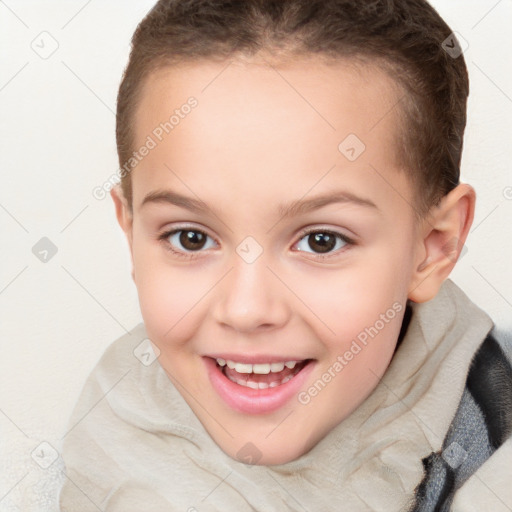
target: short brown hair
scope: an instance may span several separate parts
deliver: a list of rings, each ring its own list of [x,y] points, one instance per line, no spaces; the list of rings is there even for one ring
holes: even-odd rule
[[[397,139],[397,159],[410,172],[418,194],[417,211],[424,212],[458,184],[466,118],[466,106],[469,89],[467,69],[462,55],[452,57],[443,44],[451,35],[452,31],[435,10],[423,0],[159,0],[138,26],[133,36],[130,56],[118,93],[116,135],[119,160],[122,169],[132,155],[134,117],[143,84],[151,72],[174,63],[204,59],[224,59],[236,56],[251,56],[261,52],[286,56],[305,54],[335,58],[355,57],[381,65],[405,92],[399,106],[402,122]],[[132,196],[130,173],[124,173],[121,184],[122,190],[131,208]],[[450,39],[450,47],[458,42]]]

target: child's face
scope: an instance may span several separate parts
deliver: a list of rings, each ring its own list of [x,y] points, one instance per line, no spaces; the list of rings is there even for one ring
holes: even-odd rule
[[[414,201],[413,188],[395,162],[394,143],[397,132],[397,93],[386,76],[374,69],[358,70],[344,63],[329,67],[312,61],[295,61],[280,67],[234,61],[230,64],[198,63],[157,73],[146,84],[136,118],[135,148],[145,145],[148,135],[157,143],[133,173],[133,223],[129,231],[135,278],[142,312],[149,337],[160,351],[160,363],[216,443],[234,459],[249,454],[257,464],[278,464],[293,460],[308,451],[368,397],[385,371],[394,352],[408,296],[413,287],[412,276],[422,257],[419,230],[411,205]],[[241,363],[254,361],[258,363],[313,360],[294,377],[282,385],[260,390],[232,383],[215,364],[215,356]],[[179,123],[159,141],[154,131],[178,109]],[[181,109],[191,95],[197,99],[196,107]],[[270,382],[268,377],[251,375],[250,380]],[[356,134],[366,149],[353,136],[338,149],[349,134]],[[163,233],[182,230],[159,241]],[[317,234],[303,234],[305,227]]]

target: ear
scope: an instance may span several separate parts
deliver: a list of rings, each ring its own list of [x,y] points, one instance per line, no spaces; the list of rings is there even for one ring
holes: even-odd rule
[[[466,184],[460,184],[443,198],[440,203],[432,208],[424,220],[421,235],[419,257],[412,278],[409,290],[408,298],[414,302],[425,302],[435,297],[443,283],[453,269],[462,250],[474,217],[476,195],[474,189]]]
[[[119,224],[126,236],[128,243],[131,256],[132,266],[132,272],[131,272],[134,282],[135,278],[133,266],[133,214],[123,193],[121,187],[118,185],[113,187],[110,194],[115,206],[117,220]]]

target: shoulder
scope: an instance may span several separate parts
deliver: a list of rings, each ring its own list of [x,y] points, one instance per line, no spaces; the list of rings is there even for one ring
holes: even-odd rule
[[[481,411],[484,418],[489,437],[489,442],[495,450],[512,434],[512,367],[511,362],[503,347],[497,340],[494,334],[490,333],[484,341],[474,357],[469,371],[466,386],[469,392]]]
[[[426,475],[416,491],[416,504],[412,511],[448,510],[460,491],[466,492],[471,477],[477,474],[483,465],[496,464],[501,457],[497,452],[509,446],[512,433],[512,366],[510,357],[504,345],[496,339],[495,331],[491,331],[485,338],[476,352],[469,367],[464,391],[453,420],[445,438],[441,452],[433,453],[423,460]],[[487,503],[481,500],[475,505],[482,507]]]
[[[115,340],[107,347],[86,379],[70,420],[70,426],[79,423],[79,428],[85,428],[86,423],[92,423],[102,414],[102,421],[113,415],[134,417],[137,406],[145,405],[144,394],[146,389],[151,386],[157,377],[159,366],[147,335],[144,324],[141,323]]]
[[[145,328],[144,324],[140,323],[132,329],[113,341],[105,350],[93,371],[108,371],[114,369],[131,369],[135,367],[140,363],[141,349],[145,348],[150,345]]]
[[[200,425],[158,360],[158,348],[153,349],[145,327],[142,322],[111,343],[107,348],[87,378],[70,420],[70,425],[79,424],[73,430],[82,435],[99,436],[106,424],[115,425],[121,420],[124,426],[129,426],[146,432],[185,433],[193,438]]]
[[[89,384],[98,386],[103,394],[109,393],[118,382],[132,383],[136,385],[154,374],[158,366],[157,359],[143,323],[139,323],[132,329],[113,341],[106,348],[87,379],[86,386]]]

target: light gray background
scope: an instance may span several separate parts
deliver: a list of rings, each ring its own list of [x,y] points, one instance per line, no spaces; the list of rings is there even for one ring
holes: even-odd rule
[[[92,196],[93,188],[104,183],[118,169],[115,142],[115,99],[133,31],[154,0],[93,0],[41,1],[0,0],[0,220],[1,232],[0,297],[1,382],[0,391],[0,511],[55,510],[55,488],[60,476],[60,457],[47,470],[39,466],[57,456],[68,419],[85,379],[108,344],[141,321],[126,242],[116,223],[110,197],[99,201]],[[512,332],[512,244],[511,240],[512,196],[512,66],[510,28],[512,19],[512,0],[436,0],[432,2],[452,28],[470,44],[465,53],[470,75],[471,92],[462,177],[476,188],[478,199],[475,222],[467,242],[468,250],[451,276],[474,301],[489,313],[502,331]],[[57,254],[44,264],[31,251],[40,238],[47,237],[59,248]],[[53,55],[44,54],[55,48]]]

